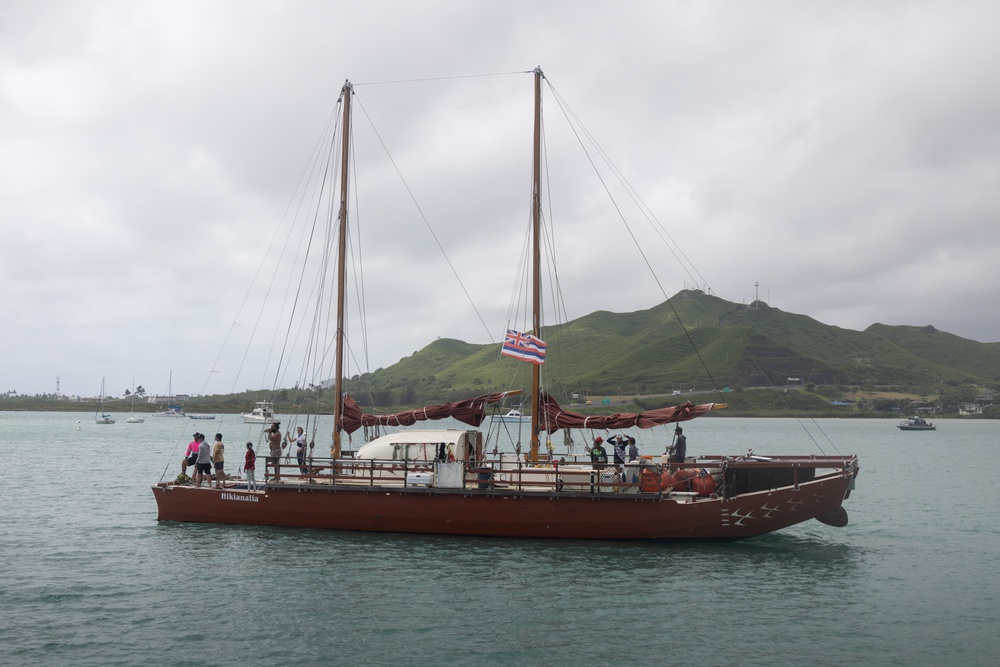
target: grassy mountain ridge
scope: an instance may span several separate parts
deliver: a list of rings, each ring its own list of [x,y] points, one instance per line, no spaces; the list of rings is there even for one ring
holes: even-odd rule
[[[925,392],[942,383],[970,382],[985,384],[1000,382],[1000,343],[980,343],[925,327],[903,327],[874,324],[863,332],[827,325],[805,315],[785,312],[762,303],[738,304],[695,290],[686,290],[649,309],[626,313],[599,311],[543,329],[542,336],[550,346],[542,372],[547,388],[565,401],[573,392],[581,395],[668,393],[675,389],[772,386],[784,385],[789,377],[820,385],[900,385]],[[366,395],[375,406],[431,402],[503,389],[528,388],[531,365],[500,356],[500,345],[475,345],[443,337],[390,367],[350,379],[346,389],[364,402]]]
[[[865,332],[878,335],[921,358],[933,358],[939,364],[965,371],[971,375],[985,375],[992,378],[1000,377],[1000,343],[981,343],[938,330],[931,326],[886,325],[877,323],[868,327]]]

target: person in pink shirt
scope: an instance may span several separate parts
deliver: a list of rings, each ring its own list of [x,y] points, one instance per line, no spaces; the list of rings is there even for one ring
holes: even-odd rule
[[[198,455],[199,443],[198,439],[199,433],[193,434],[193,439],[189,444],[183,459],[182,460],[182,474],[186,474],[188,465],[195,466]]]

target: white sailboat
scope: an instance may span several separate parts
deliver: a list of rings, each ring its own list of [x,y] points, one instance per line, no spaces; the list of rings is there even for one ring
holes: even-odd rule
[[[98,399],[97,408],[95,415],[95,424],[114,424],[115,420],[111,418],[111,415],[103,412],[102,409],[102,405],[104,400],[105,380],[103,377],[100,394]]]
[[[167,406],[159,412],[153,413],[153,416],[160,417],[187,418],[186,414],[181,406],[177,406],[169,405],[169,401],[173,398],[172,389],[172,371],[171,371],[168,379]]]
[[[144,423],[144,418],[135,414],[134,411],[135,385],[133,379],[133,383],[131,395],[131,413],[127,420],[126,419],[127,423]]]

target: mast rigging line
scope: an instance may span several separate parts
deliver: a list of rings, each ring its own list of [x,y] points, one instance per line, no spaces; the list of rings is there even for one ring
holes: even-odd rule
[[[336,132],[336,120],[342,100],[342,95],[332,115],[328,118],[310,157],[305,163],[297,183],[281,217],[280,223],[275,227],[253,276],[228,330],[203,387],[204,394],[212,374],[218,369],[221,358],[236,328],[241,326],[239,321],[262,274],[265,266],[271,259],[271,249],[274,248],[282,228],[289,219],[296,220],[306,198],[302,193],[308,188],[309,172],[314,172],[323,152],[322,147],[325,146],[327,133],[331,131]],[[255,338],[265,311],[280,263],[275,261],[275,268],[270,280],[259,310],[230,388],[230,394],[235,392],[250,352],[252,342]],[[270,362],[270,352],[264,370]],[[287,246],[287,240],[281,254]],[[292,214],[293,207],[297,213]]]
[[[477,317],[487,334],[491,343],[495,344],[496,340],[474,302],[452,261],[419,204],[409,185],[387,147],[360,99],[355,93],[355,99],[369,123],[371,128],[390,161],[402,184],[414,205],[421,219],[424,223],[452,273],[455,277]]]
[[[656,232],[664,242],[667,248],[695,284],[708,286],[708,282],[700,273],[678,244],[640,196],[635,189],[588,129],[550,82],[546,79],[549,89],[566,117],[571,128],[579,128],[619,182]]]
[[[592,136],[564,102],[547,78],[544,79],[563,113],[571,130],[612,204],[634,245],[674,315],[684,334],[699,360],[700,364],[708,375],[717,394],[722,398],[722,392],[687,328],[681,319],[648,258],[607,184],[606,180],[597,168],[593,158],[581,138],[577,128],[579,126],[594,145],[601,156],[605,155]],[[614,173],[618,174],[617,169],[613,169]]]
[[[744,352],[750,360],[767,381],[770,388],[778,397],[781,402],[787,409],[791,410],[791,407],[777,387],[771,380],[769,375],[760,365],[746,346],[741,344]],[[827,453],[805,425],[801,417],[796,416],[795,419],[800,426],[823,456]],[[809,417],[809,419],[838,455],[841,455],[839,449],[833,441],[814,417]]]
[[[272,389],[276,390],[283,376],[284,360],[287,352],[292,329],[306,273],[306,262],[300,262],[299,278],[290,310],[288,314],[284,340],[275,370],[275,375]],[[308,239],[306,243],[305,254],[308,258],[311,251],[318,221],[320,216],[320,207],[317,207],[309,230]],[[322,201],[323,192],[328,179],[323,178],[318,201]],[[319,293],[323,292],[322,286],[324,281],[320,280]],[[326,170],[329,174],[329,160],[326,160]],[[317,312],[314,315],[314,323],[321,313]],[[308,363],[310,356],[307,352],[307,360],[304,365]],[[325,273],[325,263],[321,273]],[[277,328],[274,335],[277,336],[279,330]],[[313,336],[312,331],[310,331],[310,338]],[[332,138],[335,144],[336,136]],[[314,346],[308,346],[310,350]]]

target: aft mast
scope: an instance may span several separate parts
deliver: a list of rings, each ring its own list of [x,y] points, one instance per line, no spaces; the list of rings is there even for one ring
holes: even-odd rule
[[[541,101],[541,82],[543,74],[539,66],[533,70],[534,78],[534,121],[533,144],[532,197],[532,240],[533,244],[532,279],[532,335],[541,339],[540,320],[540,224],[541,202],[540,169]],[[532,364],[531,425],[531,435],[530,456],[532,464],[538,462],[540,419],[540,368],[538,364]]]
[[[351,102],[353,88],[351,82],[346,80],[342,90],[343,105],[341,183],[339,219],[339,230],[337,290],[336,338],[334,421],[334,427],[332,436],[331,457],[336,460],[341,457],[341,429],[344,405],[343,388],[343,363],[346,280],[346,240],[347,236],[349,155],[351,128]]]

